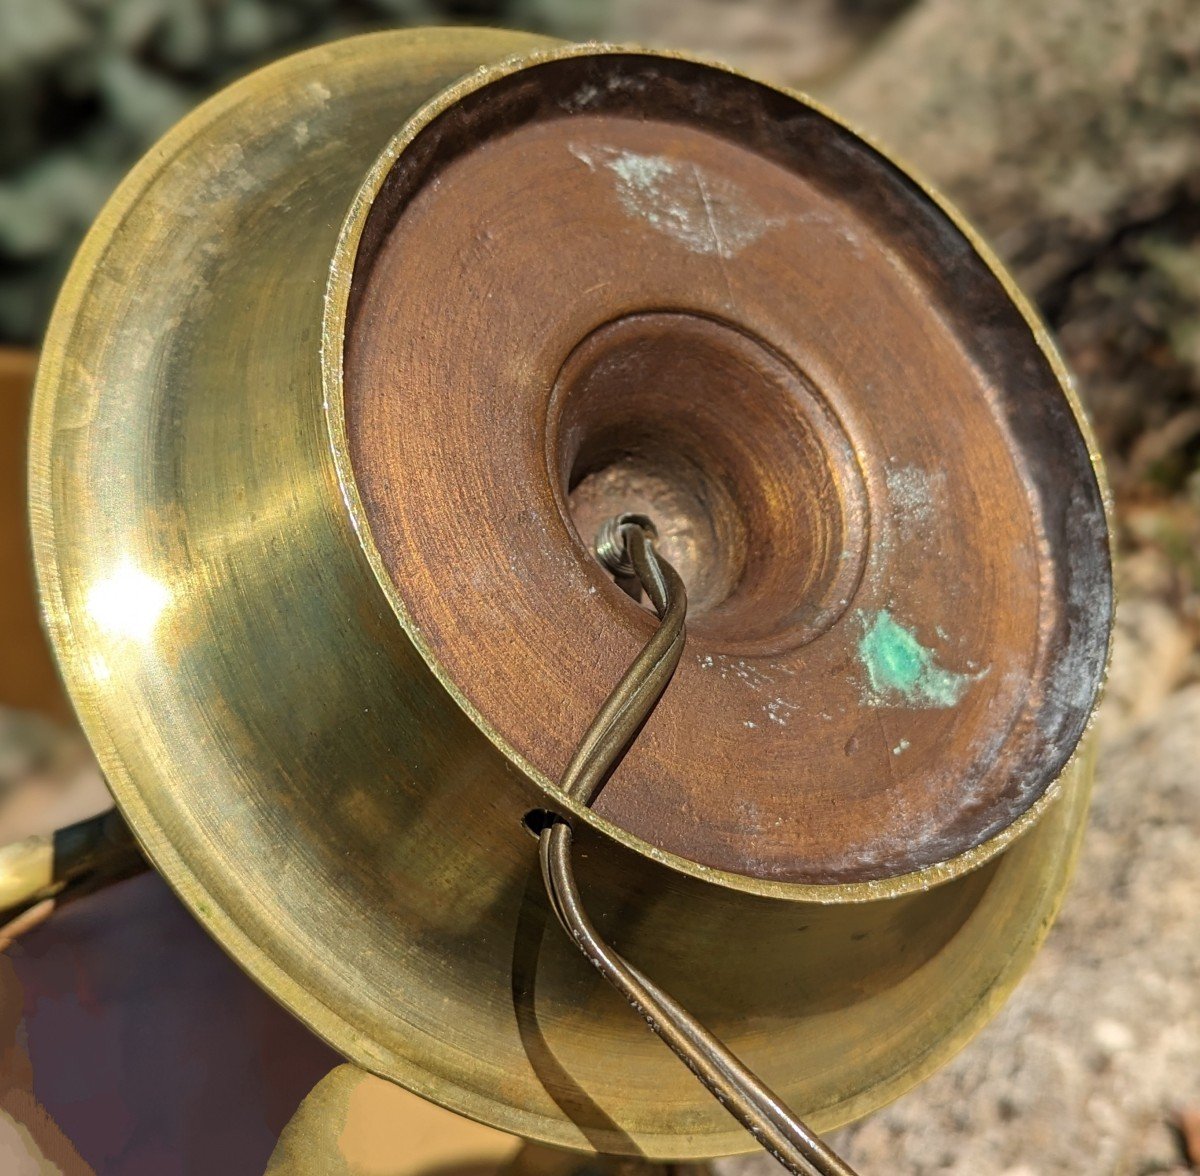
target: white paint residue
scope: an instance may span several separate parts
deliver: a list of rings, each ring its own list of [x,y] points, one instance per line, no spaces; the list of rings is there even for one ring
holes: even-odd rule
[[[776,698],[764,708],[769,720],[781,726],[786,726],[791,713],[799,709],[797,705],[782,698]]]
[[[602,166],[616,176],[616,194],[625,212],[677,241],[693,252],[730,259],[785,220],[769,216],[757,207],[741,187],[722,176],[711,175],[697,165],[610,147],[587,149],[572,147],[571,152],[592,171]]]
[[[602,94],[597,87],[591,84],[583,84],[576,92],[573,97],[573,107],[579,109],[585,109],[594,103]]]
[[[911,527],[924,527],[934,522],[938,511],[943,505],[945,498],[945,471],[929,472],[911,464],[897,468],[889,468],[886,473],[889,494],[899,513],[901,522]]]
[[[702,670],[715,670],[722,681],[728,681],[731,677],[741,682],[754,691],[760,691],[766,686],[771,686],[774,680],[772,676],[752,663],[742,659],[736,659],[724,654],[714,655],[697,655],[697,662]]]

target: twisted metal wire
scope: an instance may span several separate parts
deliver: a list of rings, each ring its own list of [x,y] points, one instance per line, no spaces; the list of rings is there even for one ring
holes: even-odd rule
[[[542,829],[539,839],[541,869],[550,902],[558,920],[586,958],[623,995],[660,1038],[767,1151],[796,1176],[855,1176],[854,1172],[716,1037],[605,942],[588,918],[573,874],[571,826],[559,817]],[[654,550],[652,524],[642,516],[622,515],[604,525],[597,546],[598,554],[615,575],[635,575],[660,618],[660,626],[612,691],[581,740],[560,784],[564,792],[590,806],[603,782],[656,705],[677,665],[685,643],[686,592],[678,573]]]

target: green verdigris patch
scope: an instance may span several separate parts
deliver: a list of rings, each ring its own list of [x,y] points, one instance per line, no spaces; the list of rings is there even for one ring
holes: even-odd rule
[[[957,704],[968,687],[987,673],[971,674],[952,671],[938,665],[931,650],[923,646],[912,631],[895,621],[886,609],[871,616],[862,612],[863,633],[858,643],[859,657],[867,673],[870,689],[865,701],[870,705],[904,705],[931,708],[948,708]]]

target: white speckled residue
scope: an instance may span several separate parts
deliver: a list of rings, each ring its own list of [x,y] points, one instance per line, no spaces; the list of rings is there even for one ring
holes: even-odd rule
[[[599,166],[614,174],[616,195],[627,215],[642,220],[695,253],[730,259],[785,221],[765,214],[741,187],[724,177],[710,174],[696,164],[611,147],[585,148],[571,147],[572,154],[594,172]]]
[[[791,713],[799,709],[797,705],[781,697],[778,697],[766,704],[764,711],[770,721],[780,726],[786,726]]]
[[[928,471],[914,465],[907,465],[888,469],[886,475],[889,494],[900,516],[900,523],[923,528],[934,522],[938,512],[945,503],[945,471]]]

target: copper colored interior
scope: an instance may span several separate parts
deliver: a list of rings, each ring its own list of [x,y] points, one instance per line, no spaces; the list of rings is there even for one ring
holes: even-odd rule
[[[635,54],[602,53],[530,66],[467,95],[430,122],[400,156],[373,205],[358,253],[345,352],[345,412],[350,455],[372,536],[405,610],[432,656],[501,740],[553,781],[594,713],[654,625],[593,560],[589,545],[602,519],[625,509],[651,514],[690,591],[689,645],[667,695],[595,803],[599,813],[652,844],[706,865],[764,879],[827,882],[892,877],[971,849],[1013,822],[1047,789],[1078,741],[1103,674],[1112,597],[1103,502],[1078,421],[1026,318],[959,229],[909,179],[855,136],[794,98],[708,66]]]
[[[832,413],[797,371],[763,344],[713,319],[680,313],[646,313],[615,320],[589,335],[566,360],[552,395],[548,434],[550,458],[569,518],[584,546],[591,543],[602,521],[629,510],[647,515],[656,523],[662,548],[688,586],[691,632],[709,647],[741,651],[788,648],[823,631],[846,607],[865,560],[865,490],[852,447]]]

